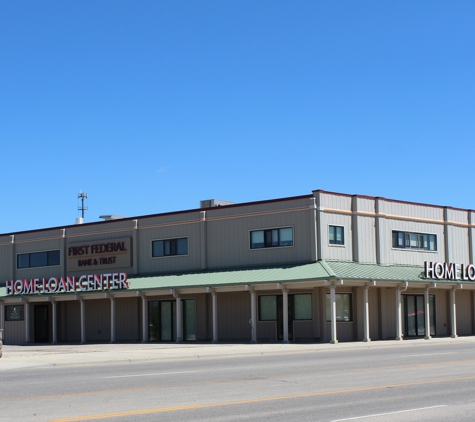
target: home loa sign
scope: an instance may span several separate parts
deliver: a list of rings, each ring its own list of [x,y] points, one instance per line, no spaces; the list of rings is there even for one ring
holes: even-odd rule
[[[470,281],[475,281],[475,265],[470,264],[470,265],[450,263],[432,262],[424,262],[424,274],[426,278],[437,279],[457,280]]]
[[[106,274],[83,275],[79,277],[61,277],[41,278],[18,280],[6,280],[6,287],[7,295],[36,294],[45,294],[75,292],[99,291],[128,289],[128,277],[126,273],[112,273]]]

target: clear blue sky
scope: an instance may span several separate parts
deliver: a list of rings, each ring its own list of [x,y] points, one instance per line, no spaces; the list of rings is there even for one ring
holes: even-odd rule
[[[81,189],[89,194],[86,222],[99,221],[99,215],[113,213],[133,216],[196,208],[202,199],[216,198],[244,202],[307,194],[318,189],[475,209],[475,1],[301,1],[255,0],[179,1],[16,0],[0,2],[0,86],[1,194],[0,233],[73,224],[79,214],[77,196]]]

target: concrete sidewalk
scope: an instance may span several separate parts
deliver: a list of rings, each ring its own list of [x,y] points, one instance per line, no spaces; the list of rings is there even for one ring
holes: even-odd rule
[[[365,348],[363,349],[393,347],[412,347],[425,348],[435,344],[472,343],[475,347],[475,336],[455,338],[434,338],[430,340],[421,339],[398,341],[392,340],[369,342],[359,342],[339,343],[334,345],[326,343],[296,344],[267,343],[251,344],[233,344],[227,343],[217,344],[201,343],[171,344],[155,343],[95,344],[39,345],[17,346],[3,345],[3,356],[0,360],[0,371],[24,368],[86,365],[106,363],[123,363],[178,359],[197,359],[215,357],[250,356],[276,354],[284,354],[307,353],[316,351],[333,352]]]

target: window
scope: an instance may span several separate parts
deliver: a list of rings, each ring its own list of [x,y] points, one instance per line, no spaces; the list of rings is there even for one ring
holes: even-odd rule
[[[336,322],[352,322],[352,295],[348,293],[335,293],[336,307]],[[328,292],[326,295],[326,314],[327,322],[331,322],[331,296]]]
[[[181,255],[188,255],[188,238],[183,238],[171,239],[152,241],[152,257],[159,257]]]
[[[393,231],[392,236],[393,248],[415,249],[422,250],[437,251],[437,236],[432,234],[427,234],[413,233],[398,231]]]
[[[53,266],[60,265],[60,250],[55,250],[53,251],[48,251],[32,253],[20,254],[17,255],[17,269],[20,269],[38,267]]]
[[[288,294],[289,321],[298,320],[312,320],[312,296],[309,292],[305,294]],[[279,311],[283,308],[283,302],[282,295],[261,295],[259,298],[259,321],[276,321],[283,318],[283,314]]]
[[[293,246],[293,228],[289,227],[287,228],[269,229],[267,230],[251,231],[250,235],[250,239],[251,249],[288,246]]]
[[[340,226],[329,226],[329,243],[331,244],[340,245],[344,245],[344,227]]]

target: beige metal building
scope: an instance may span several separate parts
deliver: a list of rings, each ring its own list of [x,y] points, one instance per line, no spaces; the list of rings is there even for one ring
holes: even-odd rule
[[[192,341],[235,342],[289,341],[315,342],[362,341],[419,337],[473,335],[475,330],[475,211],[355,195],[348,195],[318,190],[309,195],[240,204],[211,200],[202,202],[202,208],[184,211],[0,235],[0,329],[4,329],[4,344],[84,342]]]

